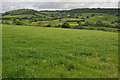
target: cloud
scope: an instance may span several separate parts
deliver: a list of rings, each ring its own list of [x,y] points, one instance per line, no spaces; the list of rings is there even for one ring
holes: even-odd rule
[[[100,8],[98,7],[107,8],[112,8],[116,7],[117,8],[118,7],[118,3],[116,2],[2,2],[2,10],[3,12],[11,10],[20,9],[26,8],[29,9],[41,10],[52,9],[50,10],[59,9],[67,9],[82,8]]]
[[[119,0],[2,0],[2,2],[119,2]]]

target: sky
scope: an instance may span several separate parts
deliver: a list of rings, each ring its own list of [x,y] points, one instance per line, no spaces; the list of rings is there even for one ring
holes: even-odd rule
[[[2,2],[119,2],[119,0],[2,0]]]
[[[2,0],[0,4],[3,4],[1,5],[2,9],[0,12],[0,13],[3,12],[4,12],[17,9],[34,9],[39,11],[42,10],[65,10],[77,8],[117,8],[118,6],[118,1],[120,0]]]

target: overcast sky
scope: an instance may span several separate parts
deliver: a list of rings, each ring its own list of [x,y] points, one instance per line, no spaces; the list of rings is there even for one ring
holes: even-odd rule
[[[83,8],[100,8],[98,7],[103,8],[117,8],[118,6],[118,1],[120,0],[2,0],[2,12],[13,10],[18,9],[24,9],[22,8],[28,9],[43,10],[48,10],[46,9],[51,10],[56,10],[59,9],[57,10],[66,9]]]
[[[119,2],[119,0],[2,0],[2,2]]]

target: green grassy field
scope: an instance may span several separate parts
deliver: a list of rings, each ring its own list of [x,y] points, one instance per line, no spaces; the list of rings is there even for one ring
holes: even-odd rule
[[[83,30],[73,29],[53,28],[48,28],[29,26],[23,26],[7,25],[3,25],[3,70],[2,72],[3,78],[55,78],[115,78],[117,77],[117,73],[118,65],[117,66],[118,60],[118,33],[113,32],[109,32],[93,30]]]

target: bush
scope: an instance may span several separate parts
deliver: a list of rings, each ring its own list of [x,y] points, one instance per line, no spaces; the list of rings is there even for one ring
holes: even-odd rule
[[[40,26],[41,24],[41,22],[38,22],[37,25]]]
[[[20,21],[18,20],[16,20],[12,22],[14,23],[12,24],[20,25],[24,24]]]
[[[115,25],[115,27],[120,29],[120,24],[116,24],[118,25]]]
[[[53,25],[49,24],[45,27],[53,27],[51,26]]]
[[[84,25],[86,26],[90,25],[90,22],[86,21]]]
[[[77,23],[79,24],[77,25],[82,26],[82,23],[80,22]]]
[[[96,26],[103,26],[103,23],[101,21],[97,21],[96,24]]]
[[[86,18],[89,18],[89,16],[86,16]]]
[[[95,16],[95,14],[92,14],[91,17]]]
[[[58,24],[60,25],[56,25],[55,27],[62,27],[62,25]]]
[[[69,23],[66,22],[62,24],[62,28],[70,28],[70,27]]]

